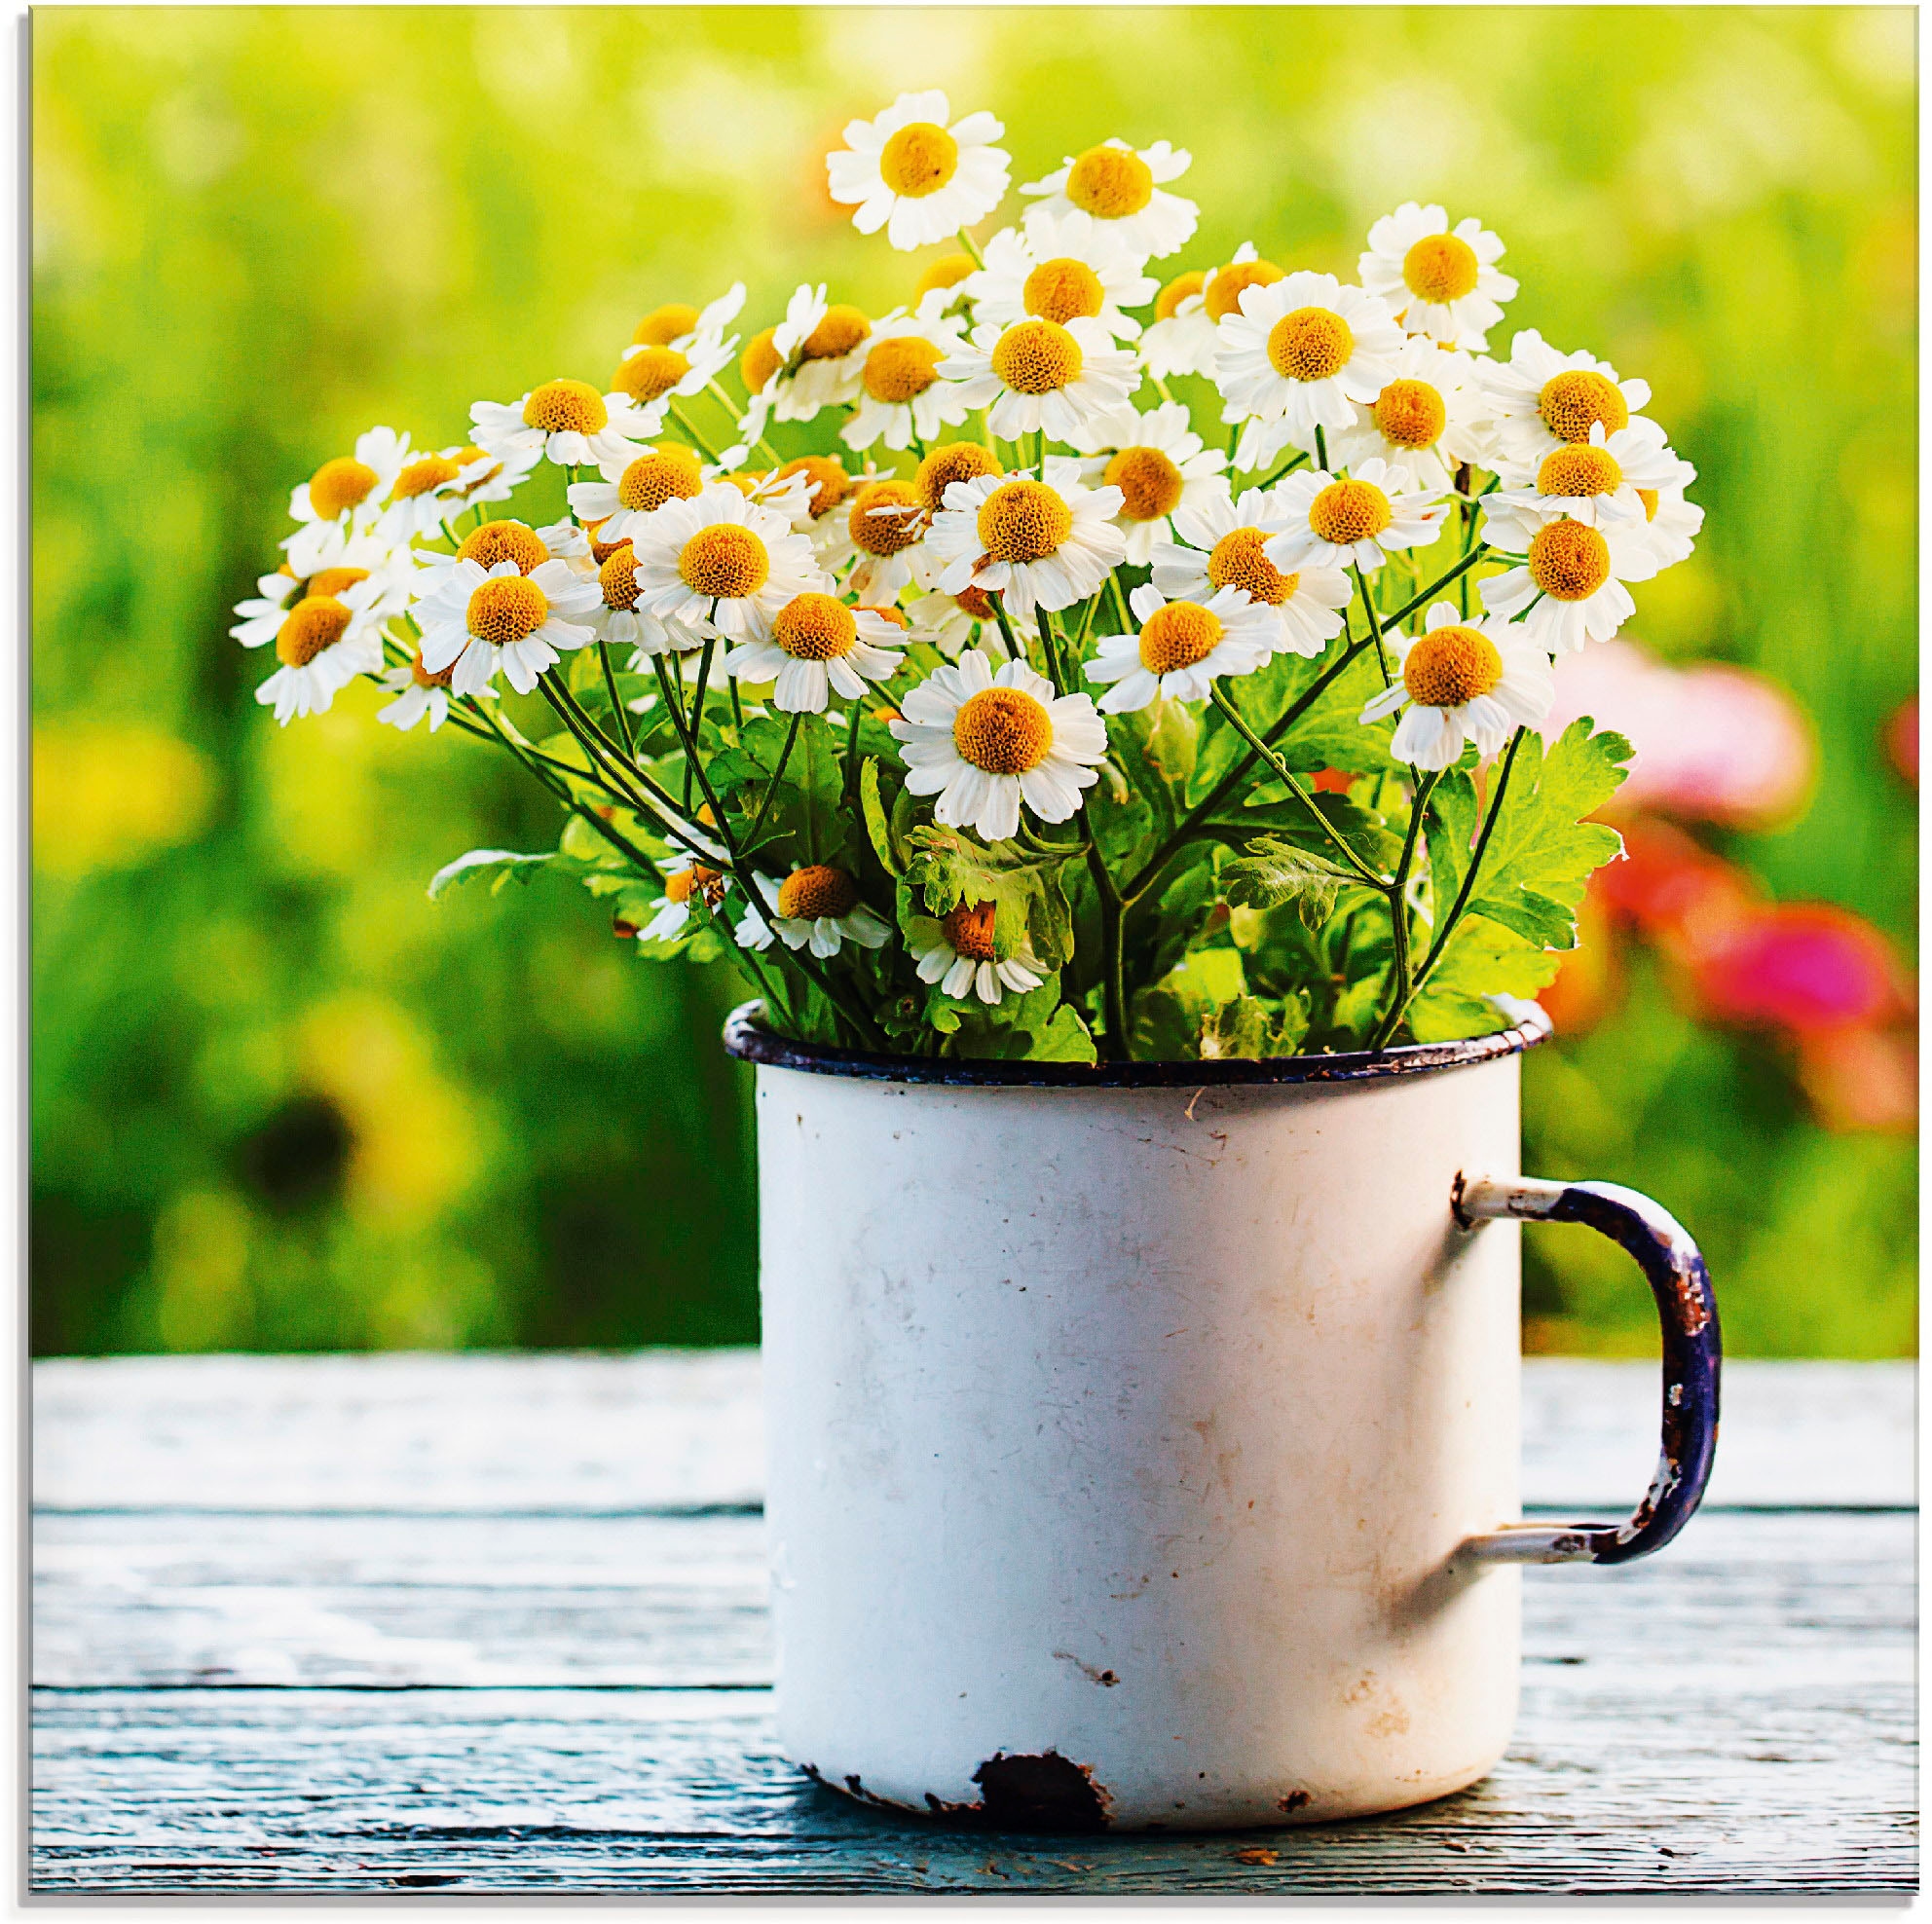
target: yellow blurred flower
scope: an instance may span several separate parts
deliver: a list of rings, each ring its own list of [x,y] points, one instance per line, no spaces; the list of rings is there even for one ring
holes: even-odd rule
[[[158,729],[138,723],[58,721],[36,725],[32,743],[33,865],[40,873],[66,878],[131,863],[155,849],[193,840],[206,817],[214,787],[210,762],[192,746]]]

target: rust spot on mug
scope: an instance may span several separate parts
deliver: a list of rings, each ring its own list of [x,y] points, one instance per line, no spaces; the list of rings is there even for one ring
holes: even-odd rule
[[[1056,1660],[1070,1662],[1094,1683],[1105,1687],[1114,1687],[1121,1681],[1112,1669],[1100,1669],[1064,1650],[1056,1650],[1053,1654]]]
[[[1311,1794],[1302,1788],[1289,1793],[1278,1800],[1278,1808],[1286,1814],[1291,1814],[1307,1806],[1311,1800]]]
[[[983,1821],[997,1828],[1073,1832],[1096,1832],[1106,1829],[1111,1796],[1095,1780],[1092,1769],[1051,1750],[1037,1755],[997,1754],[975,1772],[972,1780],[983,1788]]]

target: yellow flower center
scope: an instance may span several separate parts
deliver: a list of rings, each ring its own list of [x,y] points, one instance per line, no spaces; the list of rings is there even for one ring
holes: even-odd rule
[[[1265,260],[1232,263],[1217,269],[1205,286],[1204,307],[1208,318],[1217,323],[1228,315],[1240,312],[1241,295],[1249,287],[1271,285],[1284,278],[1284,271],[1273,262]]]
[[[780,886],[776,912],[781,919],[812,920],[822,917],[837,918],[849,913],[859,903],[857,882],[845,871],[834,866],[820,864],[798,869]]]
[[[1446,405],[1440,392],[1430,384],[1403,377],[1386,386],[1371,408],[1376,426],[1387,442],[1409,449],[1424,449],[1432,445],[1446,426]]]
[[[303,594],[310,597],[338,597],[348,588],[368,577],[368,570],[353,567],[335,567],[319,571],[304,583]]]
[[[1219,539],[1208,556],[1208,574],[1213,588],[1233,586],[1245,591],[1254,602],[1279,607],[1296,591],[1299,574],[1282,574],[1268,561],[1262,548],[1269,536],[1251,525],[1233,531]]]
[[[851,650],[858,636],[853,612],[833,595],[815,591],[801,593],[784,606],[773,620],[773,639],[786,654],[801,660],[824,661],[841,657]]]
[[[1553,600],[1569,602],[1584,600],[1603,586],[1611,574],[1608,542],[1596,529],[1567,518],[1546,524],[1533,539],[1528,554],[1528,570],[1537,587]]]
[[[928,265],[920,276],[915,287],[915,300],[933,290],[954,287],[976,270],[976,264],[969,255],[955,252],[942,256]]]
[[[1320,538],[1337,546],[1348,546],[1373,537],[1389,528],[1393,520],[1393,510],[1387,495],[1375,485],[1354,479],[1331,482],[1314,498],[1309,510],[1311,528]]]
[[[990,355],[992,370],[1010,390],[1021,394],[1037,395],[1063,388],[1079,378],[1083,365],[1082,351],[1073,336],[1060,324],[1047,319],[1031,319],[1009,326],[999,338]]]
[[[1403,684],[1412,701],[1427,707],[1455,708],[1491,691],[1502,680],[1504,671],[1500,653],[1490,638],[1474,627],[1453,625],[1436,628],[1418,640],[1408,654],[1403,671]]]
[[[487,571],[505,559],[514,561],[522,574],[528,574],[550,557],[546,544],[525,524],[510,519],[484,523],[464,537],[458,549],[458,559],[476,562]]]
[[[975,620],[987,621],[994,618],[994,603],[991,594],[987,591],[970,584],[951,598],[957,607]]]
[[[374,469],[353,458],[342,457],[325,462],[310,480],[311,509],[318,519],[332,521],[366,499],[376,486],[379,478]]]
[[[1635,492],[1645,507],[1647,521],[1654,521],[1659,506],[1659,493],[1655,490],[1637,488]]]
[[[1622,482],[1620,466],[1606,449],[1586,444],[1569,444],[1550,453],[1542,462],[1538,477],[1538,490],[1541,495],[1571,498],[1592,498],[1615,493]]]
[[[627,510],[651,513],[673,499],[694,499],[702,490],[702,480],[698,461],[690,451],[673,443],[660,445],[628,463],[618,482],[618,503]]]
[[[633,338],[634,344],[649,347],[667,347],[674,341],[695,330],[699,320],[699,312],[695,307],[682,303],[671,303],[660,306],[645,316],[638,326]]]
[[[987,560],[1012,564],[1036,563],[1055,553],[1072,533],[1072,511],[1057,491],[1035,480],[1014,480],[994,490],[979,510],[976,530]]]
[[[1084,262],[1071,258],[1056,258],[1037,265],[1028,275],[1022,286],[1022,304],[1027,314],[1046,320],[1061,324],[1074,317],[1097,317],[1105,304],[1105,291],[1097,274]]]
[[[593,560],[600,567],[613,554],[632,545],[628,536],[613,542],[607,542],[599,538],[600,532],[606,525],[605,521],[585,524],[585,532],[589,538]]]
[[[1616,386],[1598,372],[1575,368],[1558,374],[1543,385],[1539,397],[1539,412],[1549,431],[1564,442],[1588,442],[1592,426],[1601,423],[1609,434],[1628,426],[1628,406]]]
[[[1313,382],[1334,377],[1347,363],[1354,349],[1353,333],[1345,318],[1329,309],[1306,306],[1289,313],[1275,324],[1268,339],[1268,355],[1273,366],[1284,379]]]
[[[1185,482],[1179,468],[1166,453],[1152,447],[1136,446],[1120,450],[1110,460],[1104,471],[1104,484],[1120,487],[1123,495],[1122,516],[1129,520],[1140,522],[1156,520],[1170,514],[1180,501]]]
[[[1208,609],[1190,601],[1176,601],[1156,610],[1140,629],[1139,653],[1143,668],[1158,676],[1189,668],[1206,659],[1220,642],[1224,631],[1220,619]]]
[[[1085,151],[1070,166],[1065,191],[1072,204],[1100,219],[1120,219],[1139,212],[1151,203],[1155,186],[1150,166],[1135,153],[1124,148],[1102,145]]]
[[[351,623],[352,612],[343,603],[330,595],[310,595],[294,604],[278,631],[275,648],[278,658],[286,666],[300,668],[341,640]]]
[[[414,685],[425,688],[440,687],[448,688],[451,684],[456,663],[452,662],[447,668],[433,673],[427,670],[419,651],[414,654],[410,666],[411,678]]]
[[[925,198],[947,185],[956,171],[959,158],[958,141],[944,128],[929,122],[912,122],[897,130],[886,141],[879,157],[882,182],[895,194],[909,198]]]
[[[918,494],[910,482],[888,480],[867,485],[859,491],[848,513],[848,532],[857,548],[879,557],[897,553],[917,542],[923,531],[923,512]]]
[[[405,465],[400,469],[393,484],[392,492],[395,499],[416,499],[453,481],[460,471],[459,462],[439,456],[428,456]]]
[[[994,934],[996,906],[993,902],[969,904],[963,902],[943,917],[941,925],[944,939],[958,956],[978,962],[998,960]]]
[[[757,393],[784,365],[775,348],[775,328],[767,327],[753,336],[741,355],[739,366],[740,376],[749,393]]]
[[[721,871],[701,864],[694,864],[687,869],[671,872],[664,877],[664,895],[666,900],[674,905],[683,905],[701,892],[704,897],[714,903],[723,897],[723,876]]]
[[[1207,278],[1205,271],[1189,271],[1176,277],[1160,289],[1155,302],[1155,317],[1157,321],[1171,318],[1183,301],[1202,291]]]
[[[1469,242],[1446,233],[1423,237],[1410,247],[1404,259],[1403,278],[1408,290],[1423,302],[1441,306],[1466,297],[1476,288],[1479,263]]]
[[[1052,721],[1046,707],[1031,695],[1015,688],[996,686],[972,695],[957,711],[953,725],[954,746],[961,758],[978,768],[997,775],[1018,775],[1033,769],[1045,759],[1053,744]]]
[[[589,384],[572,380],[557,380],[543,384],[532,391],[524,404],[523,424],[552,433],[568,430],[590,435],[601,431],[608,426],[608,411],[601,395]]]
[[[797,472],[809,476],[811,491],[809,495],[810,512],[814,520],[820,519],[843,502],[852,490],[852,481],[838,461],[826,456],[806,455],[789,461],[775,470],[775,478],[781,481]]]
[[[672,389],[690,373],[690,361],[682,352],[666,347],[645,347],[621,362],[613,377],[613,387],[641,405],[647,405]]]
[[[910,335],[890,337],[876,343],[867,356],[862,373],[862,386],[873,398],[886,404],[906,404],[934,384],[943,350],[924,338]]]
[[[685,543],[679,558],[680,576],[691,589],[702,596],[730,599],[751,596],[765,584],[771,565],[764,543],[752,530],[734,522],[721,522],[705,527]]]
[[[637,562],[633,548],[627,543],[611,554],[600,566],[598,577],[605,605],[612,610],[629,610],[634,608],[640,591],[636,576]]]
[[[841,358],[852,352],[872,331],[871,322],[858,308],[842,304],[829,306],[826,314],[799,350],[802,358],[809,360]]]
[[[971,442],[945,443],[933,449],[920,463],[913,480],[922,505],[934,513],[943,506],[946,488],[953,482],[970,480],[982,476],[1000,475],[1003,470],[997,459],[983,445]]]
[[[525,640],[542,626],[548,612],[548,602],[539,588],[524,575],[493,577],[480,584],[472,593],[467,606],[466,624],[469,634],[499,648]]]

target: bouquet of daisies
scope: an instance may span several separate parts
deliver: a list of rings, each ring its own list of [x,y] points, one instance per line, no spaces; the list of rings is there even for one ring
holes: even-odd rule
[[[1527,330],[1489,352],[1515,285],[1481,221],[1408,203],[1371,226],[1354,285],[1240,248],[1225,263],[1178,270],[1197,226],[1185,150],[1107,140],[1026,186],[1020,224],[973,240],[1010,186],[1000,122],[908,93],[827,157],[831,195],[898,249],[941,246],[902,307],[877,317],[800,285],[772,326],[737,333],[746,289],[649,313],[603,384],[563,377],[472,408],[468,441],[429,451],[379,426],[294,490],[285,557],[231,632],[279,661],[257,695],[286,724],[365,675],[393,694],[379,722],[470,734],[516,758],[565,812],[554,851],[472,850],[434,878],[574,876],[649,957],[731,958],[762,994],[768,1023],[795,1039],[908,1054],[1074,1060],[1244,1058],[1464,1037],[1503,1027],[1574,945],[1584,881],[1620,844],[1592,815],[1616,788],[1628,745],[1581,721],[1545,742],[1554,657],[1616,634],[1638,584],[1689,554],[1702,519],[1641,382]]]

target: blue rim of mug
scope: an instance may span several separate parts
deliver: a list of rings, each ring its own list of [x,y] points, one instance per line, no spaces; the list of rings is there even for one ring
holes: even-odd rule
[[[723,1028],[725,1051],[741,1060],[805,1072],[893,1083],[958,1087],[1112,1089],[1274,1086],[1371,1082],[1467,1067],[1523,1052],[1548,1039],[1553,1030],[1549,1018],[1536,1003],[1511,1003],[1512,1026],[1481,1037],[1363,1052],[1295,1055],[1274,1058],[1097,1063],[915,1057],[844,1049],[788,1039],[764,1024],[762,1000],[752,999],[732,1011]]]

